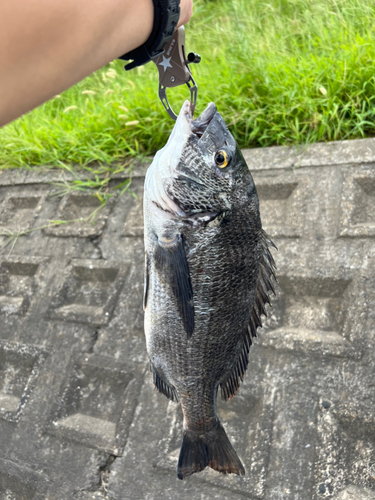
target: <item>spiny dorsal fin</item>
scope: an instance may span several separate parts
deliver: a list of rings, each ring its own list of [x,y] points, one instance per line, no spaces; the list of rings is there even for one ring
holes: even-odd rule
[[[262,327],[261,314],[266,316],[265,305],[267,304],[272,305],[269,296],[271,291],[275,296],[275,291],[272,280],[276,281],[275,270],[276,268],[274,260],[270,251],[269,246],[277,248],[262,229],[261,238],[262,252],[260,262],[260,267],[258,280],[253,308],[251,313],[247,330],[244,334],[244,340],[242,349],[236,365],[234,367],[232,372],[229,376],[221,385],[221,393],[222,399],[226,400],[234,396],[237,391],[244,376],[248,365],[248,355],[252,340],[256,336],[257,328]]]

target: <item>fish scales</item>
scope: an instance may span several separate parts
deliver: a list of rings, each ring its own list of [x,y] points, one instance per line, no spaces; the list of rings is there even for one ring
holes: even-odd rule
[[[190,106],[186,101],[166,146],[158,152],[146,175],[144,202],[145,232],[145,330],[147,347],[156,388],[171,399],[181,403],[184,420],[183,438],[177,470],[180,480],[208,466],[222,473],[245,474],[244,467],[232,446],[218,417],[216,409],[216,397],[220,386],[223,399],[228,399],[236,393],[248,365],[248,353],[266,303],[270,303],[269,294],[274,291],[273,284],[275,264],[268,247],[273,245],[262,230],[257,193],[250,173],[238,147],[212,102],[196,121],[190,117]]]

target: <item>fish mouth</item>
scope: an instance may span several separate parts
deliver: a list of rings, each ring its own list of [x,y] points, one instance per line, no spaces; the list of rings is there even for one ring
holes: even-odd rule
[[[199,141],[204,134],[217,113],[217,109],[215,104],[211,102],[196,120],[192,118],[192,113],[191,104],[188,100],[183,105],[179,116],[175,126],[176,134],[180,133],[182,137],[186,140],[193,136],[198,137]],[[185,167],[182,172],[178,165],[176,169],[177,175],[177,180],[186,181],[199,187],[204,186],[204,183],[191,171]]]
[[[191,105],[189,101],[186,101],[183,106],[183,113],[190,127],[191,132],[200,139],[217,113],[217,109],[215,104],[213,102],[209,103],[205,110],[201,114],[198,118],[192,120],[191,109]]]
[[[217,109],[215,104],[211,102],[197,119],[191,121],[191,131],[200,139],[206,130],[213,119],[217,112]]]

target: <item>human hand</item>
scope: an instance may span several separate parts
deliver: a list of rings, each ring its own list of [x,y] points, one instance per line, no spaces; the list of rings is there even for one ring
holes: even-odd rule
[[[153,25],[153,0],[108,0],[104,2],[88,0],[53,0],[40,0],[33,2],[26,0],[0,0],[0,127],[58,94],[114,59],[142,45],[149,38]],[[180,13],[178,28],[188,22],[192,14],[194,0],[180,0]]]
[[[192,14],[193,10],[193,0],[180,0],[180,14],[179,21],[177,27],[178,28],[188,22]]]

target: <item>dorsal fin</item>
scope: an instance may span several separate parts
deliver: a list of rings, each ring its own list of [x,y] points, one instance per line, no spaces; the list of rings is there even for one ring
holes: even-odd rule
[[[252,339],[256,336],[257,328],[262,327],[261,314],[266,316],[265,305],[267,304],[271,305],[270,296],[271,291],[275,296],[275,290],[272,281],[276,279],[275,272],[276,266],[269,248],[271,246],[276,247],[263,230],[261,232],[261,239],[262,251],[260,261],[260,267],[253,308],[249,320],[249,324],[244,336],[243,346],[236,364],[228,378],[220,384],[222,399],[226,400],[234,396],[237,391],[244,376],[248,365],[248,356],[250,347],[252,344]]]

